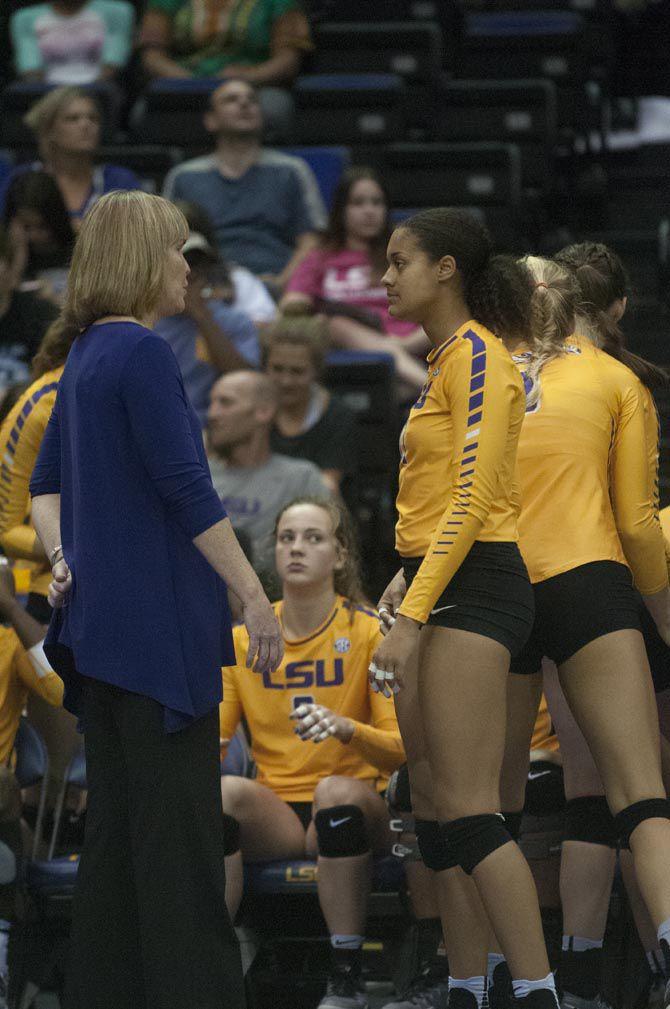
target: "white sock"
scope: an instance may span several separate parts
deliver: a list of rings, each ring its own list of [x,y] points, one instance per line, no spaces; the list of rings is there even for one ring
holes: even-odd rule
[[[562,951],[583,952],[594,949],[599,949],[603,947],[603,939],[597,940],[583,937],[568,935],[563,935],[562,940]]]
[[[663,965],[664,961],[662,950],[659,948],[646,951],[646,958],[653,977],[664,977],[664,969]]]
[[[348,949],[355,950],[361,948],[364,938],[362,935],[355,935],[333,934],[330,937],[331,946],[335,949]]]
[[[478,1009],[481,1009],[486,988],[486,979],[482,976],[475,976],[465,979],[457,979],[450,976],[448,982],[448,987],[449,991],[455,988],[463,989],[474,995],[477,1001]]]
[[[488,953],[487,960],[487,979],[490,986],[493,982],[493,975],[496,967],[505,962],[505,958],[503,954],[499,953]]]
[[[670,917],[661,924],[658,930],[657,935],[660,944],[663,939],[670,946]]]
[[[547,990],[551,991],[556,999],[556,1004],[558,1007],[558,1001],[556,997],[556,991],[553,973],[549,973],[544,979],[534,980],[513,980],[513,989],[515,998],[523,998],[533,991],[540,990]]]

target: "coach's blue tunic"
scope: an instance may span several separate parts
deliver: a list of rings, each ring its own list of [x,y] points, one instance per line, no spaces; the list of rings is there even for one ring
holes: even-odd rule
[[[226,515],[212,485],[198,419],[187,398],[175,356],[163,338],[135,323],[117,322],[92,325],[77,338],[68,358],[30,486],[31,495],[61,494],[61,532],[64,555],[74,578],[68,605],[54,612],[45,643],[45,652],[65,683],[65,706],[79,716],[82,674],[155,699],[165,707],[167,731],[174,731],[215,708],[222,696],[221,666],[235,662],[226,587],[191,541]]]

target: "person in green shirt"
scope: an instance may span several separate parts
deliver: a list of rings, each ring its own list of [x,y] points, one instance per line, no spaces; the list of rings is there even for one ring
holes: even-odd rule
[[[293,110],[292,100],[288,88],[299,71],[303,52],[312,48],[309,24],[298,0],[149,0],[140,31],[143,68],[150,78],[209,78],[234,77],[245,80],[260,88],[265,121],[271,129],[282,132],[290,126]]]

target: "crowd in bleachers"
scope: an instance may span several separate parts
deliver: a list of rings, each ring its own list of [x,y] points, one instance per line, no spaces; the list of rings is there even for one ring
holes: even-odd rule
[[[401,795],[390,813],[380,794],[404,759],[393,711],[369,691],[366,671],[379,631],[364,602],[377,597],[395,564],[390,546],[398,436],[403,412],[424,384],[427,339],[422,329],[390,317],[382,281],[391,227],[415,209],[439,204],[465,207],[484,220],[502,250],[553,252],[573,237],[608,240],[629,259],[635,283],[631,342],[656,360],[668,355],[657,325],[666,313],[670,192],[665,164],[670,135],[635,146],[636,112],[642,95],[670,95],[670,5],[664,0],[495,0],[382,0],[145,0],[12,0],[0,14],[0,355],[0,452],[26,453],[10,476],[0,461],[0,547],[15,568],[0,570],[0,797],[0,1009],[6,1005],[7,948],[22,850],[17,779],[5,770],[29,691],[58,705],[60,684],[42,654],[49,566],[29,521],[28,482],[70,345],[55,322],[66,288],[69,259],[83,217],[99,197],[113,190],[143,188],[176,201],[190,225],[184,252],[191,271],[185,309],[155,327],[174,350],[188,394],[205,431],[213,484],[271,598],[284,600],[288,662],[271,688],[285,723],[267,740],[269,714],[242,666],[228,669],[220,724],[226,748],[243,721],[260,777],[223,777],[229,910],[236,915],[242,896],[242,862],[286,861],[290,875],[318,859],[318,894],[333,950],[325,1009],[364,1009],[360,972],[369,887],[379,885],[371,855],[404,854],[417,945],[393,1009],[442,1009],[446,976],[430,874],[417,859],[411,830],[392,836],[388,817],[408,817]],[[535,778],[547,775],[547,791],[529,788],[526,828],[538,836],[537,880],[548,910],[559,906],[555,853],[544,843],[563,801],[556,744],[545,707],[538,724]],[[308,615],[291,603],[291,583],[323,547],[324,598],[335,599],[326,668],[323,654],[298,645],[326,633],[317,600]],[[322,743],[304,782],[276,782],[273,747]],[[341,579],[341,551],[354,554],[343,501],[350,508],[361,544],[363,585]],[[357,696],[328,702],[350,648],[357,654]],[[61,770],[73,750],[70,725],[49,741]],[[323,543],[308,542],[291,570],[291,540],[305,536],[305,515]],[[610,141],[618,129],[634,139],[618,160]],[[67,847],[59,813],[51,846]],[[282,701],[288,688],[304,687],[290,710]],[[257,895],[273,889],[256,865]],[[331,823],[339,816],[354,825],[339,835]]]

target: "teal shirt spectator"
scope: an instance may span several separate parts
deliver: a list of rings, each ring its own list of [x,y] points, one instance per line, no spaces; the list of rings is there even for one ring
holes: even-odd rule
[[[88,0],[70,15],[58,14],[50,3],[36,4],[17,11],[10,19],[10,32],[14,53],[14,62],[19,76],[38,75],[49,84],[66,85],[79,85],[92,83],[101,77],[105,68],[119,70],[128,62],[132,47],[135,15],[133,6],[126,0]]]

